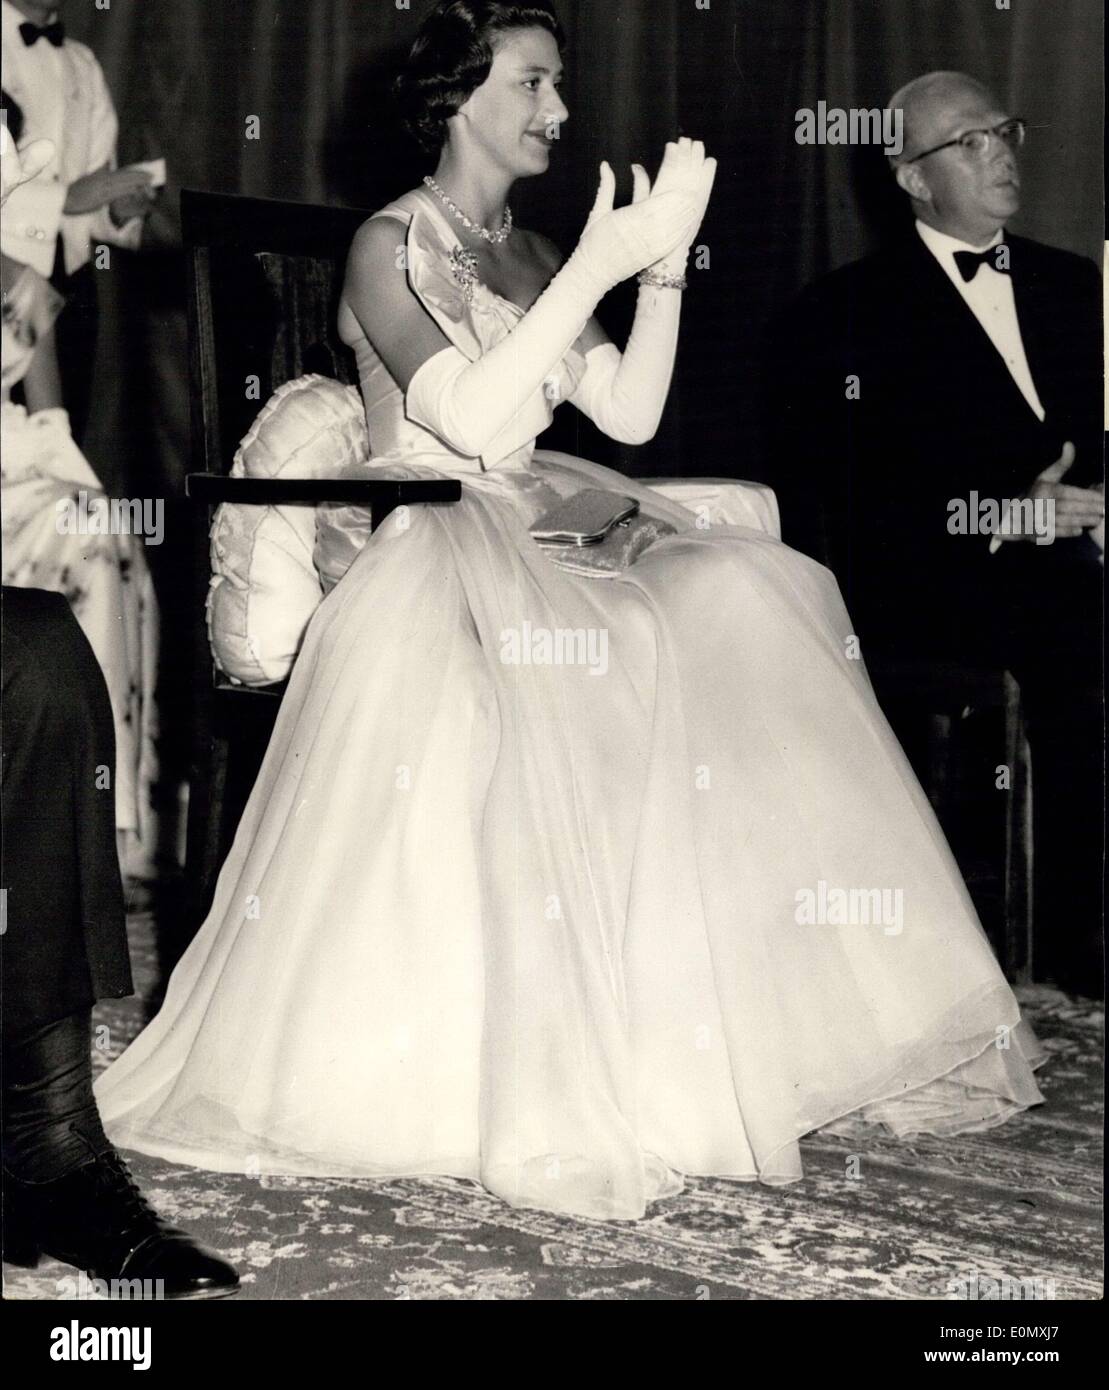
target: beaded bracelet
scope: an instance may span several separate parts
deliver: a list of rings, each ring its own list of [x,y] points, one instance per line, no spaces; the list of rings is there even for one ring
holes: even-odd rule
[[[684,275],[671,276],[653,272],[649,270],[644,270],[637,275],[637,282],[641,285],[648,285],[663,288],[670,288],[684,291],[689,283]]]

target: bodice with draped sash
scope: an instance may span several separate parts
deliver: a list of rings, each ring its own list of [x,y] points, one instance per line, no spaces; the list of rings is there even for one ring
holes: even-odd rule
[[[340,332],[355,353],[365,407],[372,454],[378,461],[396,457],[439,459],[446,471],[473,473],[493,468],[524,469],[533,455],[535,438],[550,424],[556,403],[569,397],[586,369],[583,354],[573,345],[540,390],[536,391],[517,418],[495,438],[480,459],[469,458],[455,451],[431,431],[410,420],[405,413],[403,395],[346,303],[340,308]],[[468,288],[455,276],[456,254],[463,247],[432,195],[420,187],[374,213],[373,218],[388,217],[406,223],[403,252],[409,285],[450,343],[474,362],[515,328],[525,311],[476,279]]]

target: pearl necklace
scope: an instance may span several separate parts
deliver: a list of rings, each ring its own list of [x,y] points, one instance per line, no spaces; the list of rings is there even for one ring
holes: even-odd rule
[[[512,230],[513,222],[511,210],[507,203],[501,228],[494,232],[490,232],[483,226],[476,224],[462,212],[430,175],[425,175],[422,182],[435,193],[451,213],[467,230],[496,245],[504,242]]]

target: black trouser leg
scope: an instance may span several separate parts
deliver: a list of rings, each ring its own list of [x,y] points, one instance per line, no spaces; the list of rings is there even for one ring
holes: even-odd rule
[[[3,1164],[7,1173],[25,1182],[41,1183],[53,1181],[111,1147],[103,1131],[92,1090],[90,1011],[84,1010],[51,1023],[5,1038],[3,1050]]]
[[[4,1041],[90,1007],[94,1000],[131,993],[122,889],[116,852],[114,801],[114,732],[108,691],[92,650],[62,594],[4,586],[2,597],[3,655],[3,808],[2,883],[7,892],[7,930],[0,938]]]

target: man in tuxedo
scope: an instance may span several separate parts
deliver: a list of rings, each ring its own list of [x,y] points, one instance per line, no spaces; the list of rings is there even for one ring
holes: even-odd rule
[[[1103,527],[1101,289],[1097,267],[1079,256],[1004,232],[1020,201],[1019,151],[1025,128],[973,77],[939,71],[912,81],[889,101],[904,112],[904,147],[891,164],[915,221],[898,242],[809,286],[776,326],[770,355],[769,416],[786,542],[819,558],[837,573],[865,651],[1009,668],[1021,684],[1032,748],[1037,900],[1037,973],[1084,992],[1100,992],[1100,886],[1102,846],[1101,531]],[[1011,518],[1001,529],[987,530],[994,516]],[[1018,516],[1006,503],[1036,503]]]
[[[32,266],[67,297],[67,307],[55,328],[65,400],[75,438],[80,442],[89,413],[96,317],[95,282],[91,259],[93,245],[103,243],[137,249],[154,196],[148,171],[116,168],[117,116],[101,67],[89,48],[66,37],[57,0],[0,0],[4,91],[22,108],[26,141],[51,140],[55,154],[38,176],[13,191],[0,222],[0,245],[11,258]]]

